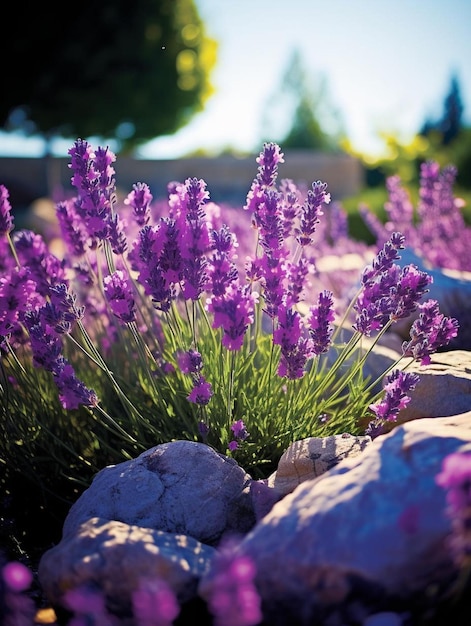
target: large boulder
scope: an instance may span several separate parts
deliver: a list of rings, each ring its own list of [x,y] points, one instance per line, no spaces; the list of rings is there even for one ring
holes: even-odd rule
[[[271,510],[241,542],[240,550],[252,558],[256,568],[256,582],[270,624],[322,624],[325,618],[329,624],[360,623],[367,616],[396,606],[409,608],[436,603],[449,589],[456,572],[447,542],[451,531],[451,524],[446,514],[445,491],[434,482],[445,456],[459,450],[471,450],[471,412],[453,417],[424,419],[408,422],[377,438],[360,455],[345,459],[318,478],[303,482],[291,493],[275,504]]]
[[[63,538],[73,535],[83,523],[94,517],[122,522],[147,528],[186,535],[209,545],[216,545],[225,533],[246,533],[256,523],[250,490],[251,477],[232,459],[201,443],[179,440],[155,446],[134,459],[102,469],[95,477],[90,486],[71,507],[63,525]]]
[[[86,522],[43,555],[39,564],[38,577],[45,593],[54,606],[67,608],[67,591],[79,589],[94,589],[103,593],[109,612],[118,615],[132,615],[132,594],[139,589],[143,582],[164,581],[180,603],[189,602],[196,594],[198,581],[207,570],[216,548],[204,545],[192,538],[119,522],[92,518]]]

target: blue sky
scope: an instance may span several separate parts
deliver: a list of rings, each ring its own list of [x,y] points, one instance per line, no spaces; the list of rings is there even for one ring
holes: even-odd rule
[[[213,150],[228,146],[259,153],[263,134],[263,119],[277,103],[276,94],[289,58],[294,49],[298,50],[314,81],[324,80],[328,90],[328,99],[338,112],[347,135],[358,150],[371,154],[381,152],[382,143],[378,137],[379,132],[394,132],[406,141],[416,132],[427,116],[434,118],[440,115],[453,72],[458,77],[464,106],[466,123],[471,124],[471,2],[467,0],[311,0],[195,0],[209,35],[219,42],[218,62],[212,80],[215,90],[204,111],[196,116],[189,125],[173,136],[154,140],[141,149],[141,155],[150,158],[174,158],[198,148]],[[0,155],[8,148],[5,136],[0,136]],[[65,152],[70,142],[58,149]],[[280,117],[280,125],[287,122]]]

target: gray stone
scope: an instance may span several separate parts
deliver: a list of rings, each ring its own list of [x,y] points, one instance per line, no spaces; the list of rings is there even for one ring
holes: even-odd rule
[[[415,363],[408,367],[407,371],[416,372],[420,377],[420,381],[416,388],[410,394],[411,399],[409,404],[398,413],[397,424],[423,417],[443,417],[455,415],[471,411],[471,352],[459,350],[452,351],[433,354],[429,365],[422,365]]]
[[[196,596],[198,581],[207,570],[215,549],[187,536],[171,534],[139,526],[129,525],[121,522],[92,518],[66,537],[56,546],[44,553],[39,564],[38,578],[45,593],[54,606],[67,606],[64,595],[67,590],[83,587],[100,590],[105,596],[108,610],[116,615],[130,613],[132,594],[143,581],[163,580],[175,594],[180,604]]]
[[[209,545],[215,545],[226,532],[245,533],[256,523],[250,492],[251,478],[234,460],[219,453],[205,444],[181,440],[159,445],[143,453],[135,459],[102,469],[95,477],[91,484],[71,507],[63,525],[63,537],[73,535],[81,524],[94,517],[190,536]]]
[[[434,602],[447,590],[456,573],[447,542],[452,528],[445,512],[445,491],[434,482],[446,455],[459,450],[471,451],[471,412],[451,417],[415,420],[397,427],[391,432],[375,439],[361,455],[343,460],[319,478],[304,482],[275,505],[240,544],[240,550],[252,558],[257,571],[256,582],[271,624],[310,624],[312,620],[342,610],[342,623],[348,623],[348,611],[358,611],[359,604],[370,614],[383,612],[386,599],[396,598],[401,602]],[[436,596],[427,596],[426,590],[435,589]]]
[[[277,469],[267,480],[268,486],[274,488],[277,493],[283,496],[293,491],[298,485],[307,480],[318,477],[323,474],[345,458],[351,458],[361,454],[372,441],[370,436],[355,436],[345,433],[324,437],[312,437],[297,441],[290,445],[280,458]]]

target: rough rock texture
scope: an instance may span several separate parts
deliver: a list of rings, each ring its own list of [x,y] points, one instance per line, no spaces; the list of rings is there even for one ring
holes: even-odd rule
[[[289,446],[280,459],[277,469],[267,480],[267,485],[281,495],[285,495],[293,491],[300,483],[319,476],[329,470],[346,457],[351,458],[361,454],[372,441],[370,436],[354,436],[347,433],[342,434],[325,437],[313,437],[294,442]]]
[[[132,592],[138,588],[141,580],[164,580],[182,603],[194,597],[199,579],[207,570],[215,549],[204,545],[189,536],[171,534],[160,531],[97,518],[93,518],[79,527],[76,532],[63,540],[44,554],[40,562],[38,575],[44,590],[51,602],[58,607],[64,602],[63,595],[68,590],[83,586],[100,588],[105,594],[109,610],[119,614],[130,613]]]
[[[471,411],[471,352],[458,350],[434,354],[431,358],[432,362],[425,366],[415,363],[406,370],[416,372],[420,377],[420,381],[415,390],[410,394],[411,400],[409,404],[399,412],[397,422],[400,423],[422,417],[442,417],[455,415]]]
[[[255,524],[255,517],[250,494],[250,476],[232,459],[220,454],[204,444],[187,441],[176,441],[159,445],[143,453],[135,459],[104,468],[95,477],[90,486],[72,506],[63,526],[63,538],[75,533],[81,524],[94,517],[175,533],[185,534],[209,545],[216,545],[225,532],[245,533]]]
[[[449,544],[452,523],[446,514],[446,492],[434,482],[446,455],[460,450],[471,454],[471,409],[458,414],[457,407],[470,405],[470,353],[457,351],[435,355],[432,365],[420,368],[421,380],[410,406],[417,412],[412,418],[373,440],[340,434],[332,438],[312,438],[294,443],[285,453],[276,472],[266,481],[254,481],[236,462],[199,443],[179,441],[154,447],[131,461],[103,469],[69,511],[60,544],[44,554],[40,565],[39,580],[51,601],[60,604],[64,590],[80,583],[91,584],[105,591],[109,605],[118,615],[128,611],[130,592],[141,576],[163,576],[182,602],[198,593],[203,600],[214,584],[213,560],[226,533],[235,532],[240,540],[237,551],[254,559],[257,589],[263,600],[264,626],[423,626],[422,616],[433,614],[450,592],[457,575]],[[463,625],[471,623],[471,602],[464,597],[459,605],[467,611]]]
[[[453,417],[416,420],[398,427],[390,433],[379,437],[358,457],[345,459],[320,478],[304,482],[274,506],[241,543],[240,549],[251,556],[256,566],[258,588],[273,624],[311,624],[314,617],[342,611],[344,624],[361,605],[366,614],[378,612],[388,605],[390,599],[424,602],[432,600],[424,591],[434,589],[437,594],[448,586],[454,572],[447,541],[452,527],[445,513],[445,492],[434,482],[445,456],[460,449],[471,450],[471,412]]]

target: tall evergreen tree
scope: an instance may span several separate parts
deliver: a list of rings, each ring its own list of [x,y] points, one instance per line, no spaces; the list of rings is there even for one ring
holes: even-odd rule
[[[421,129],[419,134],[423,136],[428,136],[434,133],[439,135],[441,144],[445,146],[450,144],[460,133],[463,127],[462,119],[464,110],[459,83],[457,76],[453,75],[450,82],[449,90],[444,100],[442,116],[437,121],[430,120],[426,120]]]
[[[275,139],[285,149],[307,149],[331,152],[338,150],[339,143],[342,132],[338,113],[329,100],[326,81],[321,80],[316,83],[306,67],[299,50],[295,49],[289,59],[282,76],[280,85],[276,93],[270,99],[270,103],[266,108],[264,124],[265,128],[264,132],[271,140]]]

